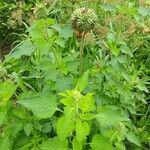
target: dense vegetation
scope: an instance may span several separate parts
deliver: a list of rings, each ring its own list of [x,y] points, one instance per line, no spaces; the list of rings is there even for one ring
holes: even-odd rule
[[[0,150],[90,150],[146,150],[150,149],[150,52],[150,4],[148,0],[143,1],[131,0],[88,0],[44,0],[40,1],[28,0],[18,2],[3,0],[0,4],[0,28],[1,40],[0,38],[1,55],[4,55],[6,49],[12,48],[8,55],[1,56],[0,69]]]

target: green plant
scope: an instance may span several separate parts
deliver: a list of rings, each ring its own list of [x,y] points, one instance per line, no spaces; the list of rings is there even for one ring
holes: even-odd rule
[[[81,35],[80,52],[80,66],[79,71],[81,76],[83,72],[83,61],[84,49],[84,45],[85,35],[92,30],[93,30],[96,25],[98,21],[98,17],[97,16],[94,12],[94,11],[88,8],[80,8],[76,10],[75,10],[72,15],[71,20],[72,26],[75,31],[80,35]]]
[[[92,0],[88,2],[88,7],[94,10],[98,16],[99,24],[92,32],[87,33],[84,37],[83,74],[79,73],[80,63],[80,42],[79,37],[73,34],[73,30],[70,21],[70,12],[77,7],[83,7],[86,1],[74,2],[73,6],[68,0],[63,1],[57,1],[49,11],[52,18],[43,18],[35,20],[31,26],[26,26],[26,35],[22,42],[12,49],[11,51],[0,64],[0,147],[5,150],[9,149],[54,150],[66,150],[70,149],[77,150],[83,150],[88,149],[97,150],[106,149],[110,150],[143,149],[148,150],[150,146],[149,126],[150,122],[149,92],[150,88],[149,83],[149,35],[146,29],[148,16],[147,9],[141,10],[137,2],[122,2],[123,4],[116,3],[116,4],[96,0],[94,4]],[[103,34],[102,29],[106,29]],[[47,10],[48,5],[44,6]]]

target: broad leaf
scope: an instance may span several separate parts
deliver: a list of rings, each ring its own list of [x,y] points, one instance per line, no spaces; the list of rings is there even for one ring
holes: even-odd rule
[[[5,138],[0,138],[0,149],[3,150],[10,150],[10,144],[9,137],[3,137]]]
[[[53,137],[55,138],[51,138],[45,141],[40,145],[40,149],[43,150],[67,150],[68,148],[68,144],[67,139],[61,140],[57,137]]]
[[[8,80],[9,81],[6,81],[1,84],[0,85],[0,100],[5,101],[9,100],[14,93],[16,89],[16,86],[12,83],[14,82],[12,82]]]
[[[81,92],[86,88],[88,84],[89,71],[90,70],[86,71],[83,75],[78,81],[76,88],[78,90]]]
[[[30,135],[33,129],[33,127],[31,123],[29,123],[24,126],[24,131],[28,137]]]
[[[31,41],[27,39],[28,40],[23,41],[20,45],[16,46],[13,50],[8,56],[8,59],[13,58],[18,59],[22,57],[20,56],[26,55],[27,56],[31,56],[31,55],[35,50],[36,49],[35,45],[33,45]]]
[[[73,150],[82,150],[82,144],[83,143],[79,142],[75,137],[72,142]]]
[[[30,92],[32,93],[27,92],[29,93],[24,94],[24,96],[21,96],[19,103],[33,112],[38,118],[42,119],[51,117],[55,112],[57,107],[57,104],[56,97],[48,92],[34,93]]]
[[[95,104],[94,100],[93,95],[92,93],[90,93],[86,94],[86,95],[81,97],[79,104],[79,108],[83,110],[85,112],[93,111],[95,109],[95,105],[94,102]]]
[[[7,111],[6,107],[0,107],[0,127],[2,125],[5,119],[7,112]]]
[[[137,146],[141,146],[141,144],[139,138],[132,132],[128,132],[126,136],[128,140],[132,143],[136,144]]]
[[[82,121],[78,119],[77,121],[76,119],[76,128],[75,126],[76,134],[76,139],[80,142],[81,142],[86,139],[86,136],[88,136],[90,132],[90,127],[88,123],[86,122],[80,122]]]
[[[113,109],[110,107],[102,107],[99,111],[99,112],[96,116],[97,121],[99,122],[101,126],[110,126],[122,121],[129,121],[129,118],[123,114],[122,114],[118,111]]]
[[[91,145],[92,150],[113,150],[113,146],[111,144],[108,139],[99,134],[95,134],[97,135],[94,135],[92,140]]]
[[[73,118],[74,114],[74,112],[72,108],[66,108],[65,111],[65,115],[58,119],[56,127],[57,131],[57,134],[61,140],[63,140],[70,135],[74,128],[75,123]]]

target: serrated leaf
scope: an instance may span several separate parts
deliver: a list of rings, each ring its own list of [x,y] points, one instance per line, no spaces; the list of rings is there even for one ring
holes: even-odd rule
[[[123,114],[122,115],[119,111],[111,109],[110,107],[102,107],[99,111],[97,115],[96,116],[97,121],[99,122],[101,126],[110,126],[115,124],[119,122],[125,121],[129,121],[129,118]]]
[[[0,84],[0,100],[5,101],[9,100],[14,93],[16,89],[16,85],[12,84],[14,83],[12,82],[8,80],[8,81],[3,82],[5,83]]]
[[[83,110],[82,111],[86,112],[93,111],[95,108],[95,104],[93,96],[93,93],[90,93],[86,94],[87,95],[81,97],[79,104],[79,108]]]
[[[53,29],[57,30],[60,36],[61,37],[62,37],[67,40],[67,39],[73,35],[73,31],[70,25],[63,26],[63,28],[60,24],[56,24],[50,27],[54,28]]]
[[[120,48],[121,51],[126,54],[131,55],[129,56],[133,57],[133,55],[131,51],[127,45],[122,45]]]
[[[53,137],[55,138],[51,138],[45,141],[40,145],[40,149],[43,150],[67,150],[68,148],[68,143],[67,139],[61,140],[57,137]]]
[[[77,86],[76,84],[76,89],[80,91],[81,92],[86,88],[88,84],[89,71],[90,70],[86,71],[78,81]]]
[[[91,145],[92,150],[113,150],[113,146],[111,144],[108,139],[99,134],[95,134],[97,135],[94,135],[92,140]]]
[[[7,112],[7,108],[5,107],[0,107],[0,127],[2,125],[5,119]]]
[[[27,56],[31,56],[31,54],[35,51],[36,47],[37,46],[33,45],[31,41],[27,39],[28,40],[23,41],[20,45],[16,46],[13,50],[8,56],[8,59],[13,58],[18,59],[22,57],[20,56],[26,55]]]
[[[82,113],[81,115],[80,113],[80,118],[85,121],[86,120],[91,120],[96,117],[92,114],[90,113]]]
[[[26,124],[24,127],[24,131],[28,137],[30,135],[33,129],[33,125],[30,123]]]
[[[26,95],[24,92],[24,97],[21,98],[19,102],[22,105],[30,110],[40,119],[48,118],[52,116],[55,112],[57,107],[57,104],[56,97],[48,92],[35,93],[31,93],[27,92]]]
[[[77,121],[76,119],[76,124],[75,128],[76,132],[76,139],[80,142],[81,142],[86,139],[86,136],[88,136],[90,132],[90,127],[88,123],[86,122],[80,122],[82,121],[78,119]]]
[[[79,142],[75,137],[72,142],[73,150],[82,150],[82,144],[83,143]]]
[[[73,87],[72,86],[73,78],[69,77],[58,77],[56,80],[56,84],[58,91],[60,91],[61,92],[69,89]]]
[[[53,42],[55,43],[59,46],[63,48],[65,47],[65,42],[66,42],[63,38],[59,37]]]
[[[9,137],[3,137],[5,138],[0,138],[0,149],[5,150],[10,150],[10,142]]]
[[[132,132],[128,132],[126,136],[129,142],[130,141],[132,143],[136,144],[137,146],[141,146],[141,144],[139,138]]]
[[[142,91],[144,91],[148,93],[149,92],[146,86],[146,85],[141,82],[139,82],[137,86],[138,89]]]
[[[73,99],[71,98],[64,98],[60,100],[61,102],[62,103],[67,106],[71,106],[73,103]]]
[[[65,115],[58,119],[56,126],[57,132],[57,134],[61,140],[63,140],[70,135],[74,128],[75,122],[73,118],[74,112],[72,108],[66,108],[64,113]]]
[[[66,39],[67,39],[73,35],[73,31],[70,25],[65,25],[67,26],[63,26],[60,31],[60,36]]]
[[[139,7],[138,11],[140,15],[141,14],[143,16],[150,16],[150,9],[145,7]]]

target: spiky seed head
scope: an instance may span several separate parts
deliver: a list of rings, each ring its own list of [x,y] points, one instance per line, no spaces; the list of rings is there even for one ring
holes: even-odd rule
[[[94,11],[92,9],[84,8],[80,8],[76,10],[75,10],[72,15],[71,20],[72,25],[73,29],[79,32],[87,32],[93,29],[95,26],[98,20],[98,18]]]

